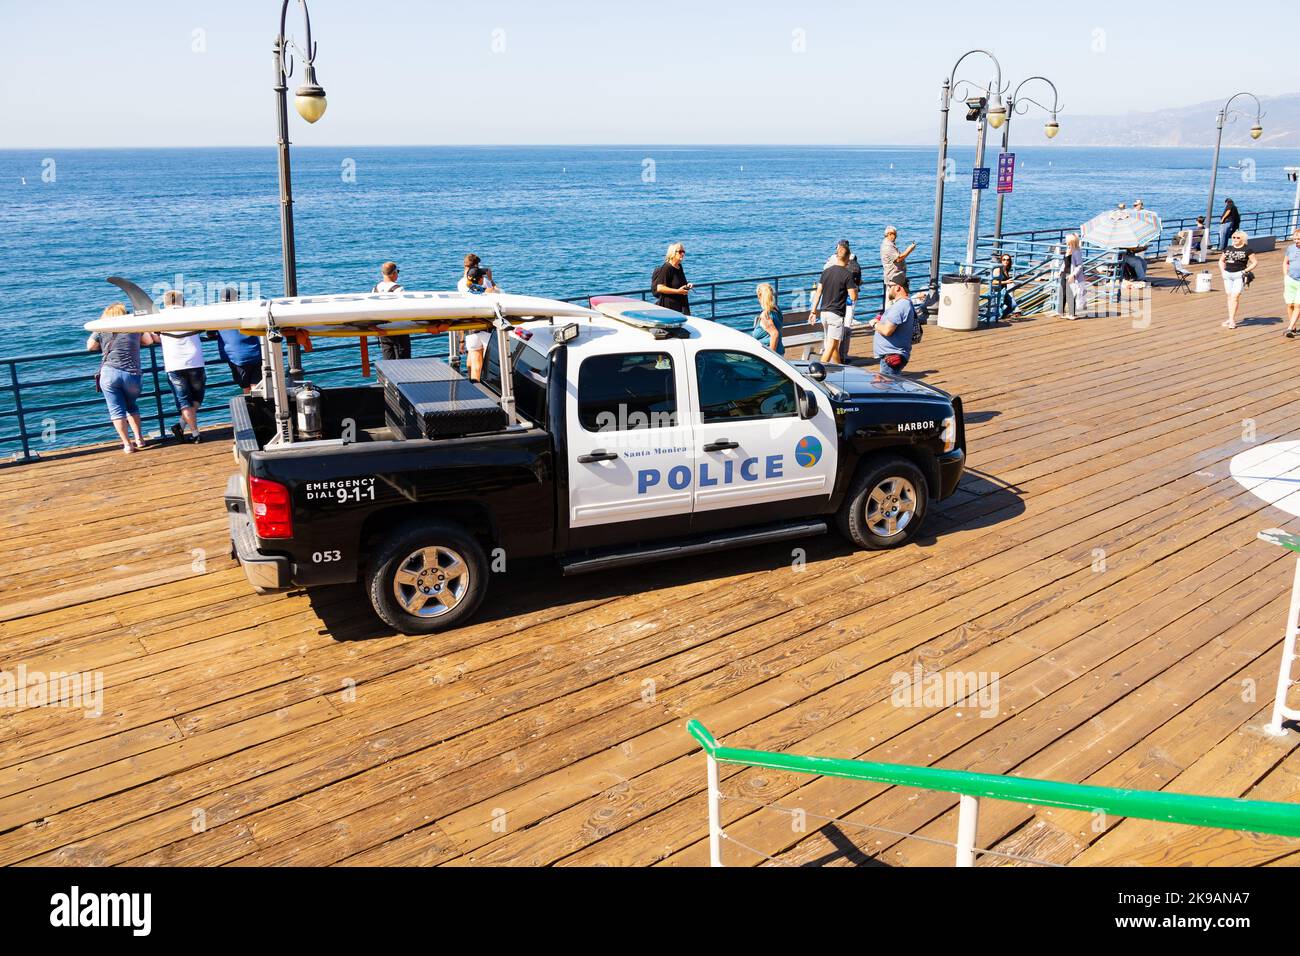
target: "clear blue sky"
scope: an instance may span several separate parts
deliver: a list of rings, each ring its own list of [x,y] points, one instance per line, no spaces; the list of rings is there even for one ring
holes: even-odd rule
[[[1300,88],[1292,68],[1300,35],[1300,9],[1292,2],[1068,3],[1059,0],[982,3],[809,0],[707,0],[657,4],[624,0],[490,0],[460,3],[401,0],[312,0],[318,71],[330,101],[327,116],[313,129],[294,118],[292,138],[302,144],[683,143],[912,143],[932,140],[939,84],[958,54],[976,45],[994,50],[1011,80],[1041,72],[1057,82],[1069,113],[1109,114],[1225,99],[1240,88],[1271,96]],[[0,147],[266,145],[274,139],[271,45],[278,23],[278,0],[0,0]],[[991,71],[972,57],[960,75],[983,81]],[[291,31],[301,40],[301,17],[295,0],[290,13]]]

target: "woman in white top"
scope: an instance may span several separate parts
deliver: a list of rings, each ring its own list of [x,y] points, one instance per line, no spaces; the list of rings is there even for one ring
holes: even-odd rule
[[[200,435],[197,420],[197,412],[202,403],[206,386],[206,371],[201,339],[199,333],[183,334],[161,333],[164,365],[182,423],[173,424],[171,432],[178,439],[183,439],[188,428],[191,442],[199,443]],[[184,306],[183,294],[178,290],[169,290],[163,297],[163,308],[179,308]]]

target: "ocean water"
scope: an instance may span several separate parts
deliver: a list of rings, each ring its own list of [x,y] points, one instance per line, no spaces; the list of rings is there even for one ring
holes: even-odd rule
[[[564,296],[646,287],[669,241],[685,242],[687,276],[694,282],[818,270],[839,238],[849,238],[865,263],[875,261],[883,227],[896,223],[902,242],[919,241],[911,273],[925,274],[933,210],[935,159],[934,148],[732,147],[294,147],[292,160],[300,293],[369,290],[384,259],[398,260],[407,289],[454,288],[465,251],[477,251],[507,291]],[[276,150],[264,149],[0,151],[0,358],[82,348],[82,325],[119,297],[104,277],[120,273],[149,290],[183,281],[214,289],[230,282],[269,296],[281,293]],[[1078,223],[1099,211],[1139,197],[1167,218],[1203,213],[1211,153],[1201,149],[1100,149],[1039,146],[1019,149],[1016,189],[1007,202],[1004,231]],[[1216,205],[1230,195],[1244,211],[1290,207],[1294,190],[1281,169],[1298,158],[1289,150],[1223,150]],[[956,259],[963,252],[969,216],[972,149],[954,148],[956,176],[946,190],[944,251]],[[93,373],[94,357],[59,362],[59,374]],[[991,232],[996,195],[987,191],[980,232]],[[79,384],[43,394],[87,397]],[[12,404],[0,395],[0,416]]]

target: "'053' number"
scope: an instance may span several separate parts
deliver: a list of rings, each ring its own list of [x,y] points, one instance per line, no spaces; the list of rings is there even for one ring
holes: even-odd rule
[[[337,550],[331,551],[322,551],[314,552],[312,557],[313,563],[325,563],[339,561],[341,560],[341,552]]]

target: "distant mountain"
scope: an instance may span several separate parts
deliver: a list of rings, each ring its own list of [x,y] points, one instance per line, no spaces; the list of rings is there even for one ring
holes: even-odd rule
[[[1066,145],[1091,146],[1213,146],[1215,133],[1215,118],[1223,103],[1219,101],[1142,113],[1131,113],[1113,116],[1060,115],[1061,131],[1056,141]],[[1244,146],[1252,143],[1272,147],[1300,147],[1300,92],[1273,97],[1261,97],[1264,133],[1258,141],[1251,141],[1249,132],[1254,120],[1254,101],[1244,96],[1233,104],[1234,111],[1240,111],[1235,121],[1225,123],[1223,137],[1224,146]]]

